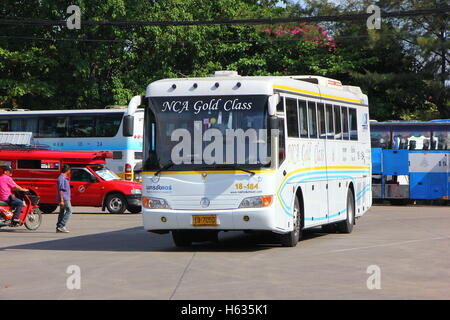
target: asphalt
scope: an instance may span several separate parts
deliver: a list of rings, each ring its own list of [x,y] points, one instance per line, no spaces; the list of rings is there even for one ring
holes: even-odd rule
[[[140,214],[110,215],[93,208],[76,208],[68,224],[69,234],[55,233],[56,214],[44,214],[42,226],[35,232],[23,228],[0,228],[0,299],[229,299],[233,300],[254,299],[450,299],[450,206],[374,206],[368,213],[358,220],[352,234],[327,234],[314,229],[304,233],[304,239],[294,248],[284,248],[277,244],[274,238],[266,234],[246,234],[238,232],[221,233],[219,243],[197,243],[187,249],[175,248],[170,235],[159,235],[145,232],[142,227],[142,218]],[[72,281],[79,270],[80,282]],[[68,289],[79,283],[81,289]]]

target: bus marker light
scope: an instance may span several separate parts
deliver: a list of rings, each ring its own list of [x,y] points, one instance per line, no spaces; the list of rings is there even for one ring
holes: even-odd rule
[[[167,218],[165,217],[161,217],[161,221],[164,223],[167,222]]]
[[[244,221],[248,222],[250,220],[249,216],[244,216],[243,219]]]

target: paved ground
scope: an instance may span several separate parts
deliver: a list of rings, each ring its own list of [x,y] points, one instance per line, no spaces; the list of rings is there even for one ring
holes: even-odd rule
[[[357,223],[352,235],[308,232],[304,240],[295,248],[283,248],[271,243],[271,239],[259,234],[221,233],[219,244],[207,243],[197,244],[187,251],[174,248],[170,235],[159,235],[143,232],[141,215],[111,215],[87,208],[77,208],[70,221],[71,234],[55,234],[54,229],[57,215],[45,215],[43,224],[39,230],[32,232],[25,229],[0,229],[0,299],[249,299],[450,299],[450,207],[400,207],[376,206]],[[79,266],[81,273],[81,290],[67,290],[67,279],[74,276],[65,272],[70,265]],[[376,284],[373,272],[379,267],[381,289],[368,290],[367,283]]]

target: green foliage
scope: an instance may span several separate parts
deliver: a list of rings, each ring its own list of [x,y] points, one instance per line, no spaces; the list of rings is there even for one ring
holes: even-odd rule
[[[3,26],[0,41],[0,104],[4,107],[18,107],[31,109],[104,107],[105,105],[126,104],[133,95],[144,93],[147,85],[154,80],[171,77],[206,76],[217,70],[235,70],[244,75],[274,75],[315,74],[336,78],[347,84],[360,86],[369,97],[372,118],[379,120],[428,117],[450,117],[448,90],[443,81],[449,74],[441,71],[448,49],[448,39],[442,36],[442,26],[446,22],[435,17],[427,17],[428,21],[417,19],[409,23],[394,20],[384,21],[381,30],[367,30],[364,22],[348,22],[316,24],[255,25],[167,27],[145,26],[83,26],[83,20],[125,20],[167,21],[224,20],[285,17],[304,15],[328,15],[363,11],[372,1],[348,1],[307,0],[301,5],[286,0],[283,7],[275,0],[103,0],[96,1],[80,0],[76,3],[82,10],[81,30],[70,30],[65,27],[39,26]],[[69,16],[65,9],[73,2],[66,0],[3,0],[0,6],[0,16],[7,18],[30,18],[64,20]],[[438,1],[425,0],[419,6],[416,1],[383,0],[377,2],[383,9],[392,10],[435,7],[443,4]]]

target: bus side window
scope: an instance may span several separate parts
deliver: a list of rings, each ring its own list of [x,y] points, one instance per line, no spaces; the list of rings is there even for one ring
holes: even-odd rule
[[[3,132],[10,131],[10,129],[9,120],[0,120],[0,132]]]
[[[288,137],[292,137],[297,138],[299,137],[299,129],[297,104],[297,100],[290,99],[286,99],[286,111],[287,125],[287,129]]]
[[[326,113],[327,131],[327,138],[330,139],[334,139],[334,125],[333,120],[334,122],[333,115],[333,106],[329,104],[327,104],[326,107]]]
[[[321,139],[325,139],[326,137],[326,129],[325,125],[326,125],[325,119],[325,115],[324,104],[323,103],[319,103],[317,104],[317,108],[319,127],[319,136]]]
[[[285,146],[285,139],[284,122],[284,118],[278,118],[279,123],[278,128],[279,126],[279,134],[278,138],[279,144],[279,164],[280,164],[284,161],[286,157]]]
[[[335,133],[335,139],[337,139],[341,140],[342,138],[342,127],[341,123],[342,123],[340,106],[334,105],[334,115]]]
[[[349,108],[349,115],[350,133],[350,140],[358,140],[358,135],[357,118],[357,114],[356,109],[352,108]]]
[[[308,118],[307,114],[306,101],[300,100],[298,101],[299,107],[299,111],[300,131],[300,137],[304,138],[308,138]]]
[[[349,132],[348,115],[348,108],[346,107],[341,107],[342,120],[343,126],[343,139],[345,140],[349,140]]]
[[[317,127],[316,108],[316,103],[314,102],[309,101],[308,104],[308,117],[309,137],[312,138],[317,138]]]

